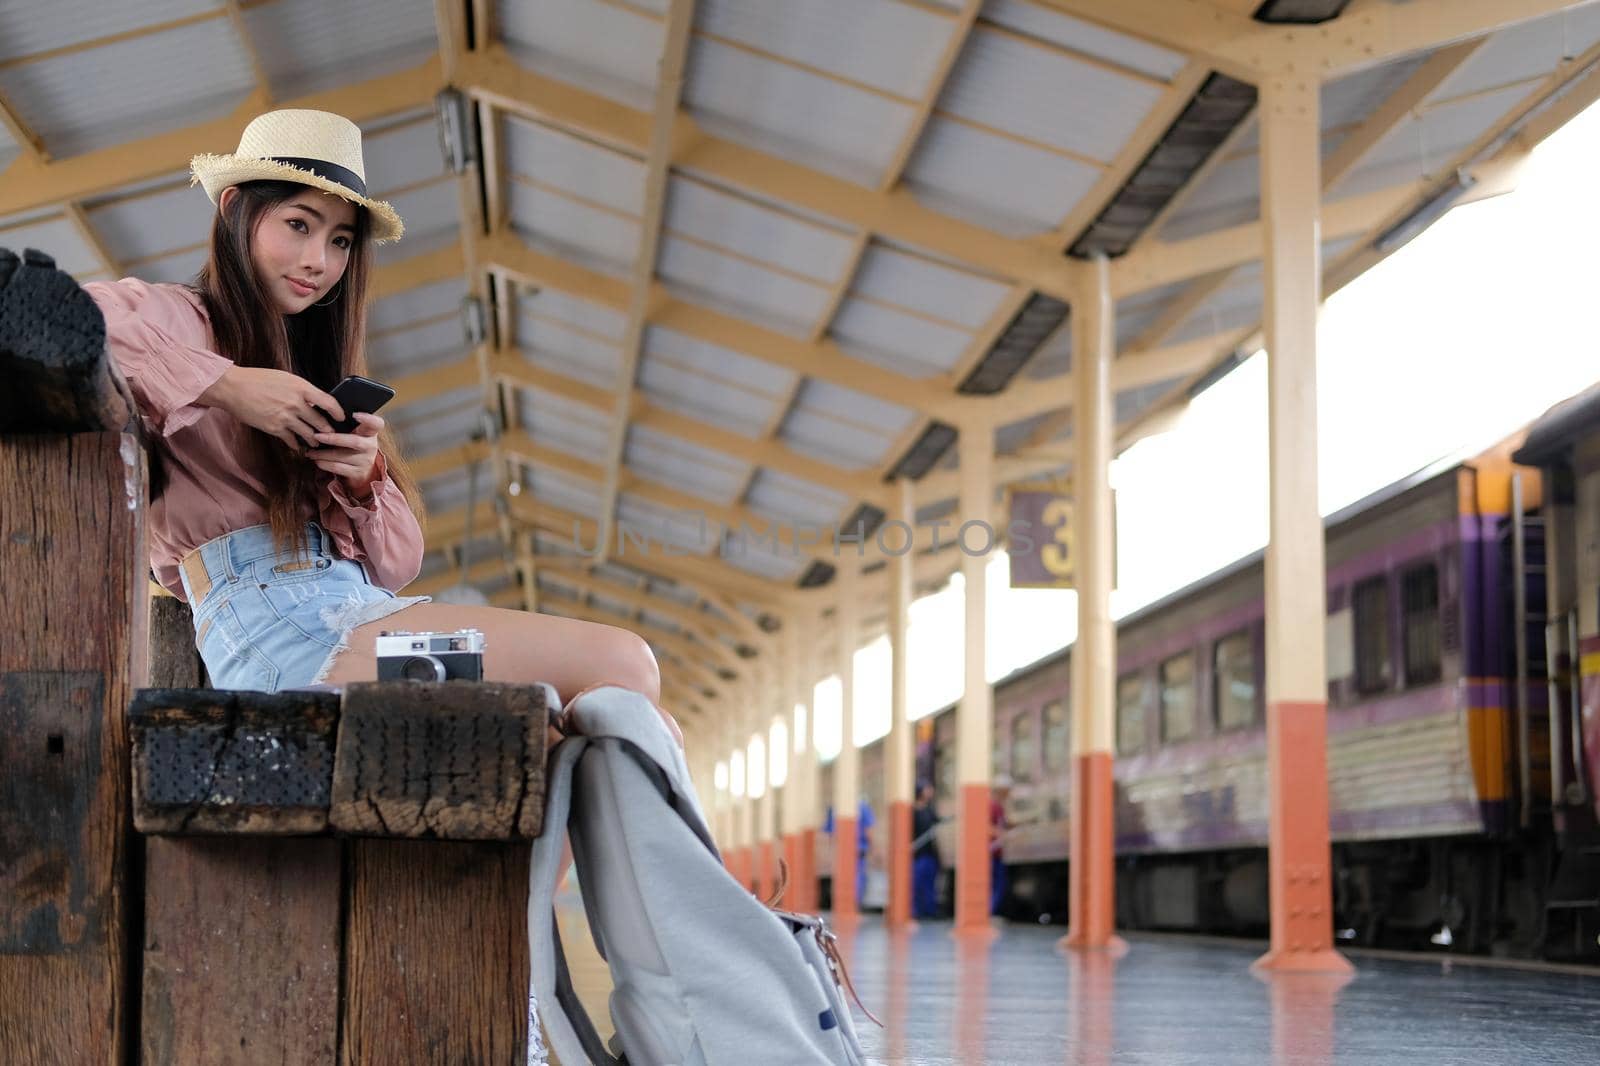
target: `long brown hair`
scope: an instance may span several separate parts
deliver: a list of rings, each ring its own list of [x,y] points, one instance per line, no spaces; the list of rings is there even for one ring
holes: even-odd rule
[[[367,210],[358,206],[347,264],[334,300],[287,317],[277,311],[254,269],[250,247],[256,227],[265,212],[308,189],[302,184],[283,181],[252,181],[236,185],[239,194],[216,213],[211,233],[209,258],[196,277],[196,287],[207,308],[219,352],[241,366],[276,369],[297,374],[327,392],[346,376],[368,374],[365,352],[366,294],[373,259]],[[279,551],[305,554],[307,542],[302,515],[305,502],[316,500],[318,468],[274,436],[249,428],[245,437],[266,461],[269,523]],[[425,520],[421,495],[387,426],[378,438],[390,475],[420,524]]]

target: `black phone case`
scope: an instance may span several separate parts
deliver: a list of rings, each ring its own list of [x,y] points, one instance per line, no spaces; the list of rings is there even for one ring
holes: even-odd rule
[[[363,377],[353,376],[344,379],[330,392],[349,416],[357,412],[374,413],[385,405],[396,394],[390,387]],[[334,431],[338,433],[353,433],[359,423],[352,417],[348,417],[343,421],[334,424]]]

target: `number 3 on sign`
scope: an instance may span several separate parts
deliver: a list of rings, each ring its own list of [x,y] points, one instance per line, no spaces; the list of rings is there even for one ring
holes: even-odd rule
[[[1042,546],[1040,557],[1043,564],[1050,573],[1059,578],[1070,579],[1073,573],[1074,551],[1072,524],[1072,506],[1068,499],[1058,497],[1047,504],[1040,519],[1051,532],[1051,541]]]

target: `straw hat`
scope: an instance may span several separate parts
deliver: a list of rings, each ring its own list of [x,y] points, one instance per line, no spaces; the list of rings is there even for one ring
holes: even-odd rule
[[[369,209],[372,238],[379,244],[397,239],[403,234],[403,223],[389,203],[368,198],[359,127],[342,116],[317,110],[285,109],[265,113],[252,120],[243,132],[237,152],[228,155],[202,154],[191,159],[192,183],[200,183],[213,203],[218,203],[223,189],[244,182],[258,180],[292,181],[315,188]]]

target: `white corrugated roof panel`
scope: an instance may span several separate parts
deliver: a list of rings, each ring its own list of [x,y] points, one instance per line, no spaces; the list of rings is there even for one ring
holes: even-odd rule
[[[941,95],[939,109],[986,126],[1109,164],[1163,92],[1159,84],[1126,75],[1005,34],[978,32],[970,38]]]
[[[1192,191],[1188,192],[1178,208],[1161,228],[1159,236],[1163,241],[1175,241],[1254,221],[1259,216],[1260,160],[1256,149],[1240,148],[1218,163]],[[1325,159],[1347,135],[1340,130],[1326,130],[1322,137],[1322,154]]]
[[[1401,184],[1427,176],[1436,177],[1446,173],[1453,160],[1492,125],[1529,96],[1532,90],[1528,85],[1517,85],[1461,100],[1431,105],[1419,116],[1414,112],[1401,121],[1358,166],[1333,188],[1329,198],[1342,198]]]
[[[877,243],[868,247],[852,284],[852,294],[869,297],[942,318],[974,330],[981,328],[996,311],[1009,292],[1009,285]]]
[[[847,493],[768,469],[762,469],[751,484],[747,498],[748,506],[764,517],[786,524],[806,523],[831,525],[842,520],[854,501]]]
[[[641,362],[637,385],[651,401],[676,412],[753,437],[777,414],[781,397],[737,385],[701,368],[685,365],[682,361],[647,354]]]
[[[475,385],[384,409],[383,413],[387,423],[398,435],[409,457],[423,456],[465,443],[477,427],[481,407],[481,394]]]
[[[729,310],[741,316],[803,336],[832,296],[827,287],[667,234],[661,241],[656,271],[672,291],[693,302]]]
[[[465,278],[453,278],[415,288],[383,298],[369,305],[367,326],[370,332],[395,328],[450,312],[459,312],[461,303],[467,292]]]
[[[369,335],[368,352],[375,370],[381,368],[390,373],[406,373],[428,366],[458,361],[466,356],[468,350],[460,317],[453,316],[413,327]]]
[[[813,223],[701,182],[674,176],[669,182],[664,222],[669,230],[717,245],[744,256],[770,263],[830,285],[837,280],[848,266],[854,242],[850,235]]]
[[[600,485],[587,479],[576,478],[554,470],[528,466],[526,483],[536,502],[592,518],[598,515],[600,508]],[[592,541],[584,541],[580,548],[585,551],[593,551],[595,546]]]
[[[1115,422],[1120,425],[1130,421],[1151,409],[1185,381],[1187,377],[1179,377],[1130,389],[1118,391],[1113,398],[1113,407]]]
[[[245,24],[276,98],[296,97],[407,70],[426,62],[437,49],[433,4],[425,0],[343,0],[335,5],[322,0],[277,0],[245,10]]]
[[[227,115],[253,90],[253,74],[242,44],[227,19],[216,19],[42,60],[0,69],[0,88],[24,125],[36,133],[52,156],[65,157],[131,141]],[[212,150],[226,153],[236,145],[215,145]]]
[[[914,113],[910,106],[705,39],[692,41],[683,104],[708,131],[787,159],[863,183],[874,183],[885,169]]]
[[[505,116],[502,144],[509,173],[530,178],[544,185],[556,187],[582,199],[637,217],[642,212],[645,172],[643,161],[600,146],[578,137],[513,116]]]
[[[853,356],[920,380],[929,378],[952,368],[974,341],[971,333],[880,304],[849,297],[840,307],[830,331],[845,350]]]
[[[632,470],[644,478],[698,497],[725,504],[735,502],[750,475],[750,464],[738,458],[643,426],[630,429],[625,451],[625,463]]]
[[[363,138],[363,160],[369,189],[374,197],[382,199],[389,190],[445,176],[447,172],[440,149],[436,121],[430,111],[406,122],[388,125],[380,132],[365,132]]]
[[[26,248],[36,249],[53,257],[59,269],[75,276],[85,276],[103,269],[101,262],[69,218],[63,215],[53,215],[0,230],[0,246],[19,252]]]
[[[207,241],[215,211],[203,190],[183,182],[159,193],[88,207],[85,215],[111,255],[119,261],[151,258]]]
[[[1109,62],[1168,82],[1188,63],[1185,55],[1074,17],[1027,0],[988,0],[981,13],[981,19],[1033,37],[1084,53],[1100,57]]]
[[[664,22],[642,13],[628,11],[624,5],[580,0],[496,0],[494,23],[509,52],[525,64],[637,108],[649,109],[653,104],[659,60],[665,46]]]
[[[513,227],[536,247],[547,248],[555,254],[569,257],[583,265],[618,274],[630,272],[638,249],[639,235],[638,222],[519,181],[510,181],[507,187],[510,215]]]
[[[720,555],[721,561],[738,570],[770,580],[788,582],[795,580],[810,564],[810,558],[792,556],[786,552],[776,554],[747,542],[738,548],[731,539]]]
[[[652,326],[647,330],[644,348],[647,357],[659,358],[697,371],[711,377],[720,378],[756,396],[774,399],[787,394],[794,384],[795,372],[736,351],[704,342],[667,328]]]
[[[780,440],[805,454],[853,470],[875,466],[885,460],[889,449],[916,418],[912,411],[827,382],[808,380],[802,388],[779,433]]]
[[[538,363],[550,362],[561,368],[577,368],[563,371],[609,388],[614,386],[621,363],[620,348],[592,335],[551,319],[524,314],[518,321],[516,345],[532,361]]]
[[[0,4],[0,61],[71,46],[214,10],[222,17],[218,0],[140,0],[136,3],[106,3],[102,0],[52,0],[48,3],[20,2]]]
[[[454,234],[459,230],[460,214],[460,202],[454,180],[442,179],[390,197],[388,201],[405,223],[406,236],[394,246],[408,256],[416,253],[423,242],[444,233]]]
[[[1099,178],[1100,170],[1087,164],[987,132],[936,117],[931,119],[907,168],[903,183],[926,205],[1009,236],[1024,237],[1048,231],[1058,225]]]
[[[1600,6],[1589,5],[1567,10],[1502,30],[1492,36],[1444,87],[1442,95],[1453,98],[1530,79],[1548,76],[1564,60],[1572,60],[1583,55],[1600,40]]]
[[[921,98],[934,74],[938,59],[954,27],[953,20],[911,5],[883,0],[809,0],[805,4],[784,0],[700,0],[695,10],[697,28],[897,95]]]
[[[611,430],[611,421],[607,413],[577,404],[535,388],[521,387],[516,391],[518,410],[522,427],[538,444],[551,446],[580,458],[590,459],[605,454]]]
[[[627,322],[626,314],[612,308],[586,301],[556,290],[545,289],[532,292],[518,291],[517,307],[520,314],[549,319],[575,327],[579,331],[597,335],[597,339],[608,339],[619,345],[625,337]]]
[[[625,560],[629,551],[647,543],[651,552],[664,545],[678,552],[701,556],[707,555],[716,549],[722,534],[722,526],[696,511],[681,511],[660,506],[623,491],[617,499],[617,555]]]

